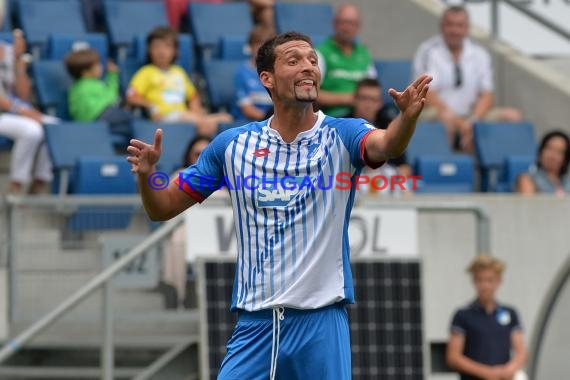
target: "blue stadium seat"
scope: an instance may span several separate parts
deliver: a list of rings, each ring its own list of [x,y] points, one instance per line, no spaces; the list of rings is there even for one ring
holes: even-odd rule
[[[144,64],[133,58],[130,58],[120,63],[119,64],[119,77],[121,93],[123,93],[126,91],[131,80],[134,75],[142,66]]]
[[[110,43],[116,54],[117,61],[123,61],[127,55],[128,49],[132,43],[135,36],[142,35],[146,35],[155,27],[168,25],[166,10],[163,1],[158,0],[154,1],[136,0],[105,0],[104,5],[104,16],[109,36]]]
[[[220,38],[219,49],[219,58],[225,60],[243,60],[247,59],[251,57],[249,50],[248,40],[247,36],[239,35],[227,35]]]
[[[529,172],[535,161],[535,156],[508,156],[505,160],[504,168],[503,173],[503,178],[497,186],[497,192],[511,192],[515,191],[515,188],[517,179],[521,174]]]
[[[188,34],[178,34],[178,59],[176,63],[185,69],[188,74],[194,73],[194,40],[192,36]],[[132,56],[137,63],[144,64],[147,62],[147,52],[146,35],[139,35],[134,37],[132,48]]]
[[[27,43],[32,47],[32,51],[36,57],[43,56],[42,47],[44,47],[50,34],[60,34],[76,36],[83,36],[87,31],[83,19],[81,5],[79,1],[75,0],[19,0],[18,7],[18,14],[23,29],[26,34]]]
[[[497,191],[501,189],[508,188],[508,184],[504,183],[505,176],[503,172],[505,161],[508,156],[523,156],[534,157],[537,147],[533,125],[529,122],[511,123],[489,122],[477,122],[474,126],[474,140],[479,164],[481,169],[482,179],[482,191]]]
[[[137,190],[134,175],[130,172],[131,166],[123,157],[108,157],[104,158],[98,157],[82,156],[77,159],[72,180],[72,187],[76,195],[118,195],[135,194]],[[133,212],[133,206],[108,206],[100,207],[80,206],[67,221],[68,229],[75,231],[110,229],[126,229],[130,223]]]
[[[3,136],[0,136],[0,151],[5,150],[10,150],[13,144],[12,140],[9,139]]]
[[[214,57],[218,57],[218,47],[221,37],[231,35],[247,38],[253,26],[249,5],[245,3],[238,2],[234,3],[211,4],[199,3],[191,3],[189,6],[189,13],[190,27],[199,50],[200,70],[204,68],[204,62]]]
[[[216,60],[211,60],[204,68],[204,75],[207,85],[208,95],[211,107],[216,110],[223,109],[230,111],[235,100],[234,81],[234,75],[238,67],[242,61]]]
[[[312,36],[329,36],[333,34],[333,24],[334,14],[332,6],[326,3],[296,3],[276,2],[274,7],[276,28],[278,32],[296,31]]]
[[[193,124],[185,123],[156,123],[144,120],[138,120],[134,122],[134,138],[148,143],[152,143],[154,139],[154,135],[157,128],[163,128],[162,154],[159,162],[156,169],[169,175],[182,166],[183,162],[183,157],[189,143],[196,135],[196,130]]]
[[[45,125],[45,136],[53,167],[55,173],[54,188],[54,192],[66,193],[70,190],[67,184],[72,183],[69,178],[78,159],[83,156],[95,156],[105,158],[110,158],[115,156],[112,143],[112,138],[107,124],[103,122],[79,123],[70,122],[58,124]]]
[[[11,44],[13,43],[13,33],[11,32],[0,32],[0,41],[5,42]]]
[[[34,61],[31,67],[32,75],[39,104],[43,111],[49,114],[64,119],[69,119],[67,105],[67,92],[72,83],[72,79],[68,73],[62,61],[58,60],[47,60],[43,61]]]
[[[412,61],[408,60],[376,60],[375,63],[376,69],[378,73],[378,77],[382,86],[384,100],[386,104],[393,104],[393,99],[388,93],[389,88],[393,88],[398,91],[402,91],[410,84],[412,77]]]
[[[91,48],[97,51],[101,57],[101,62],[106,63],[108,56],[108,47],[106,37],[102,34],[95,34],[93,33],[80,36],[53,34],[48,38],[47,45],[47,57],[51,60],[61,60],[70,52],[78,48]]]
[[[417,187],[416,192],[421,193],[468,193],[473,192],[474,184],[474,164],[472,158],[466,155],[433,156],[429,155],[424,155],[417,158],[414,173],[421,176],[421,179],[417,181]]]
[[[449,145],[444,125],[438,122],[419,122],[417,125],[413,136],[407,147],[406,154],[407,159],[410,165],[414,166],[417,158],[424,155],[451,156],[452,152]]]

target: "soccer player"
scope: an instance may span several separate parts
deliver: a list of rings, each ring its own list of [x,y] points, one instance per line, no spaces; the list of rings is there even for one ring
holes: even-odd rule
[[[239,316],[233,335],[229,341],[218,379],[227,380],[304,379],[351,379],[349,326],[346,305],[355,301],[349,259],[348,222],[355,193],[354,189],[342,191],[335,187],[325,191],[314,183],[344,171],[357,176],[366,164],[376,168],[389,158],[399,156],[405,149],[423,108],[431,77],[423,74],[402,92],[390,89],[390,94],[402,112],[385,131],[377,129],[361,119],[336,119],[312,110],[317,98],[321,76],[316,52],[307,36],[292,31],[269,39],[258,50],[256,64],[260,79],[271,95],[275,106],[274,116],[267,120],[228,130],[218,135],[203,152],[196,165],[190,166],[164,191],[155,191],[147,183],[160,157],[162,130],[158,129],[152,145],[136,140],[131,141],[129,161],[138,177],[143,204],[152,220],[166,220],[205,199],[222,183],[228,186],[234,211],[238,245],[237,264],[231,307]],[[246,177],[259,179],[254,183],[242,186]],[[312,184],[290,185],[311,178]]]

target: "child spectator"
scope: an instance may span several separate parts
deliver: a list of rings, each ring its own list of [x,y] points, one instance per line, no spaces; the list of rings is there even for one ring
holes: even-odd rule
[[[219,122],[232,122],[232,118],[229,114],[223,113],[207,114],[202,106],[199,94],[183,69],[175,64],[178,46],[177,35],[173,30],[167,27],[158,27],[151,32],[147,38],[148,63],[135,74],[129,86],[127,94],[127,101],[134,106],[144,107],[148,112],[152,120],[166,122],[187,122],[196,124],[199,135],[210,136],[217,134]]]
[[[76,121],[91,121],[100,120],[108,122],[112,132],[130,137],[132,133],[131,124],[132,117],[129,113],[118,106],[119,98],[119,79],[118,68],[111,60],[107,64],[107,73],[104,80],[100,79],[102,75],[102,66],[98,52],[92,49],[84,49],[69,53],[65,58],[65,62],[68,72],[75,80],[68,93],[68,105],[71,118]]]
[[[273,102],[267,91],[260,81],[255,64],[255,59],[257,51],[264,41],[274,35],[273,31],[262,26],[255,26],[252,30],[249,36],[249,46],[252,57],[239,66],[234,76],[235,94],[235,102],[232,113],[235,119],[240,120],[260,121],[266,118],[272,113],[273,107]]]

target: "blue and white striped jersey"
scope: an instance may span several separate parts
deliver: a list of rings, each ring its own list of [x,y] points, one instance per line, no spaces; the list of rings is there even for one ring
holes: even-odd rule
[[[228,186],[233,206],[238,247],[237,266],[232,298],[232,310],[241,309],[251,311],[279,306],[307,309],[314,309],[338,302],[355,302],[349,259],[348,223],[354,199],[354,176],[359,174],[364,165],[364,141],[373,127],[361,119],[343,119],[328,117],[319,111],[317,122],[310,130],[300,133],[292,143],[285,143],[276,130],[270,128],[271,119],[228,130],[217,136],[202,153],[197,163],[180,173],[177,182],[180,188],[201,202],[222,185]]]

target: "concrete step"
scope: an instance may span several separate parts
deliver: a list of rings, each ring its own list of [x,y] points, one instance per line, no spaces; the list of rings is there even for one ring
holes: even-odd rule
[[[50,311],[91,280],[99,272],[79,272],[75,271],[65,272],[61,271],[48,273],[44,271],[36,272],[19,272],[16,285],[15,304],[16,316],[40,316]],[[115,313],[128,312],[151,312],[163,310],[163,297],[158,291],[146,290],[113,289],[112,302]],[[73,317],[96,315],[101,314],[103,298],[101,290],[97,290],[70,313]]]
[[[198,343],[199,331],[199,314],[197,310],[191,311],[169,311],[141,314],[117,314],[113,321],[114,347],[121,348],[143,349],[141,348],[167,349],[189,340]],[[25,348],[44,348],[48,349],[79,348],[96,348],[101,346],[103,334],[103,326],[101,320],[92,319],[87,321],[73,320],[63,320],[57,322],[26,344]],[[33,321],[18,320],[12,323],[10,329],[12,338],[30,327]]]

